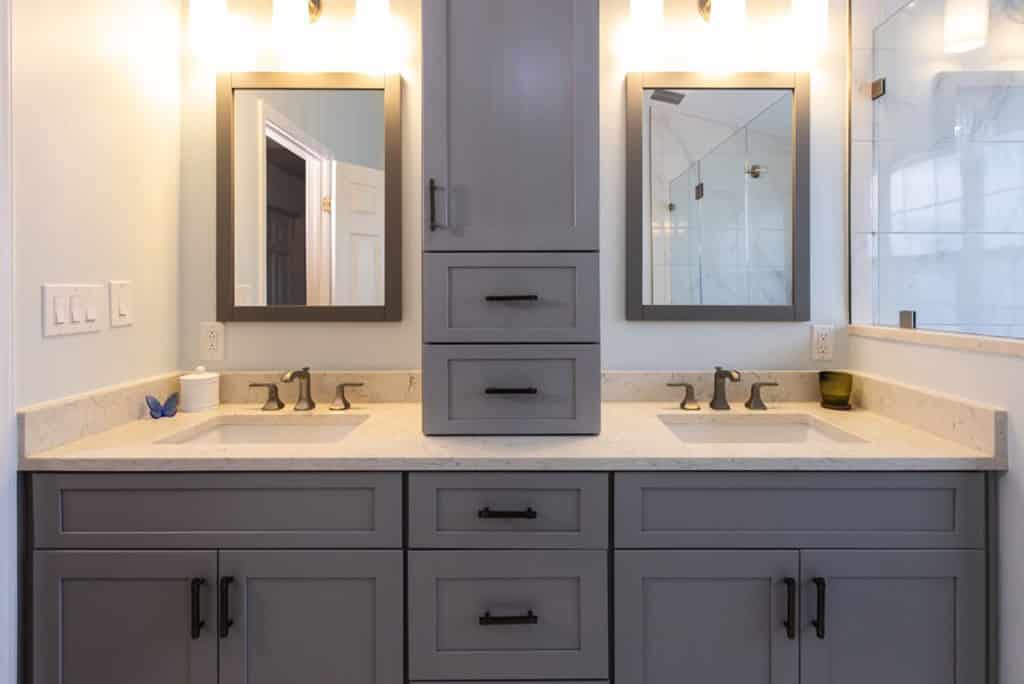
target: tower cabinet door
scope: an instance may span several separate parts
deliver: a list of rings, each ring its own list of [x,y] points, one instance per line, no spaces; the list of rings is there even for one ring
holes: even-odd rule
[[[403,556],[400,550],[376,551],[224,551],[220,553],[219,611],[230,625],[218,619],[220,634],[220,684],[279,684],[283,682],[358,682],[362,684],[401,684],[403,680]]]
[[[213,623],[216,570],[216,551],[131,551],[37,551],[34,555],[34,662],[32,680],[35,684],[139,684],[217,684],[217,638]]]
[[[813,684],[976,684],[985,681],[985,584],[984,557],[982,551],[891,551],[810,551],[802,553],[801,683]]]
[[[795,551],[616,551],[615,556],[615,681],[633,684],[678,684],[682,682],[734,684],[798,684],[799,645],[795,627],[799,554]],[[791,616],[794,629],[786,629]]]
[[[423,55],[423,121],[424,251],[519,251],[598,250],[598,0],[424,0],[422,11]]]

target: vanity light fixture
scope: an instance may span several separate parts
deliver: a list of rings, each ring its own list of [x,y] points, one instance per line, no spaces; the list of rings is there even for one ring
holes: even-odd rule
[[[746,0],[698,0],[698,7],[701,17],[707,22],[713,26],[724,29],[737,28],[746,21]]]
[[[799,40],[816,53],[826,46],[829,29],[829,0],[792,0],[791,10],[794,23],[794,37],[799,36]]]
[[[664,0],[630,0],[630,14],[632,22],[639,26],[647,28],[660,26],[664,19]]]
[[[356,0],[356,21],[365,26],[384,26],[390,19],[390,0]]]
[[[322,0],[273,0],[271,31],[274,45],[277,50],[283,54],[288,54],[306,42],[305,30],[318,19],[322,11]]]
[[[228,17],[227,0],[192,0],[189,4],[189,42],[193,53],[197,55],[206,55],[214,51],[223,39],[224,32]]]
[[[944,18],[944,50],[946,54],[959,54],[978,49],[986,45],[988,36],[989,12],[990,0],[946,0]]]

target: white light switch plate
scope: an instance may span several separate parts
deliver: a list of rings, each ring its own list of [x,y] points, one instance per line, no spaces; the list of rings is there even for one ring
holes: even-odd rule
[[[134,321],[134,303],[133,286],[131,281],[118,281],[110,280],[109,285],[110,323],[111,327],[123,327],[132,325]]]
[[[199,358],[203,361],[224,361],[225,326],[221,323],[217,322],[202,322],[200,325],[200,353]]]
[[[811,354],[812,360],[821,361],[832,361],[834,353],[834,325],[813,325],[811,337]]]
[[[71,335],[97,332],[105,329],[106,325],[100,313],[104,304],[104,286],[95,284],[44,284],[42,290],[42,300],[43,333],[44,337]]]

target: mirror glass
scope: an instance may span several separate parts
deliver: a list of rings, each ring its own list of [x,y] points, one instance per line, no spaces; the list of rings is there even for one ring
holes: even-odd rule
[[[233,121],[235,305],[247,307],[302,306],[383,306],[385,302],[385,103],[384,90],[340,90],[252,89],[234,91]]]
[[[643,305],[787,306],[793,304],[794,91],[786,89],[643,89],[644,219]]]

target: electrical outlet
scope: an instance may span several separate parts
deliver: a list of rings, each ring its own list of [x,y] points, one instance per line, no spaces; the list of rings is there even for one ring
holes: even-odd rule
[[[834,347],[834,325],[812,325],[811,358],[816,361],[830,361],[833,359]]]
[[[224,361],[225,326],[221,323],[217,322],[202,322],[200,325],[200,353],[199,358],[203,361]]]

